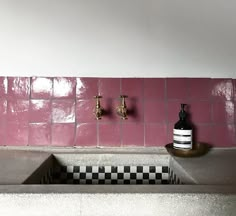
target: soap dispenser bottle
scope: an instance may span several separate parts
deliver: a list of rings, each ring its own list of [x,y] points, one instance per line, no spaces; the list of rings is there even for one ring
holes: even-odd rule
[[[192,149],[192,129],[191,125],[187,122],[186,117],[187,119],[187,114],[184,108],[186,104],[181,104],[181,109],[179,113],[179,120],[174,126],[173,135],[174,133],[173,140],[173,148],[178,149],[184,150],[188,150]]]

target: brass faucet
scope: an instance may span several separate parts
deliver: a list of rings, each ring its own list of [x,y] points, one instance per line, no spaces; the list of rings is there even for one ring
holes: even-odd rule
[[[101,107],[100,102],[100,98],[102,98],[102,96],[98,95],[93,97],[96,99],[96,105],[93,111],[93,115],[94,114],[96,119],[99,120],[101,119],[101,117],[103,114],[104,109]]]
[[[121,102],[120,106],[118,106],[116,110],[118,115],[122,118],[121,119],[125,120],[128,119],[127,116],[127,107],[125,102],[125,98],[129,97],[128,96],[122,95],[120,96]]]

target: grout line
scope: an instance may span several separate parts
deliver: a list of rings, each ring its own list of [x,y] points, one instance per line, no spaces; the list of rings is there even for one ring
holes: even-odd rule
[[[144,83],[144,79],[146,78],[142,78],[142,97],[141,102],[142,100],[143,118],[142,120],[143,124],[143,146],[146,147],[146,129],[145,114],[145,107],[144,102],[145,104],[144,91],[145,86]]]
[[[123,138],[123,123],[119,117],[120,132],[120,147],[124,147]],[[120,96],[122,93],[122,78],[118,78],[120,79]],[[120,101],[119,102],[120,104]]]
[[[74,133],[73,146],[76,146],[77,129],[77,77],[75,77],[75,91],[74,106],[74,113],[75,117],[74,121],[75,119],[74,124]]]

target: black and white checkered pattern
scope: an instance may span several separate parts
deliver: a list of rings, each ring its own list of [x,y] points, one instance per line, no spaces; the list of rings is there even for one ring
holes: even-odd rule
[[[122,184],[169,184],[169,170],[167,166],[59,166],[55,168],[53,175],[53,183],[56,184]]]
[[[169,184],[183,184],[174,172],[174,171],[169,168]]]

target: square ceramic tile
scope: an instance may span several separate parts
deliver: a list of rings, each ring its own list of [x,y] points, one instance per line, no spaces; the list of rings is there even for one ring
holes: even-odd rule
[[[193,124],[200,123],[211,123],[212,121],[212,105],[210,101],[198,101],[194,100],[189,103],[189,119]]]
[[[122,145],[125,146],[144,146],[144,124],[142,123],[138,124],[134,123],[123,123],[122,126]]]
[[[73,123],[54,123],[56,124],[52,124],[52,129],[51,127],[52,133],[52,145],[55,146],[72,146],[74,145],[75,133],[75,124]]]
[[[234,87],[234,101],[236,101],[236,79],[233,79]]]
[[[45,123],[33,123],[29,124],[29,145],[36,146],[49,146],[51,143],[51,124]]]
[[[51,122],[51,111],[52,113],[51,105],[51,101],[49,100],[41,100],[33,99],[35,100],[30,100],[30,106],[29,121],[32,123],[47,122]]]
[[[31,82],[31,98],[36,99],[50,99],[52,95],[52,89],[53,83],[52,79],[54,78],[42,77],[32,77]]]
[[[76,94],[76,80],[75,78],[59,77],[58,77],[53,79],[53,97],[56,98],[61,98],[74,99]]]
[[[231,124],[225,125],[221,124],[223,125],[215,125],[213,128],[213,133],[214,131],[213,138],[213,145],[217,147],[235,147],[236,145],[236,141],[235,136],[236,130],[235,125]]]
[[[52,119],[53,123],[71,123],[75,122],[75,100],[71,99],[65,99],[63,100],[53,100],[52,103]]]
[[[30,78],[28,77],[8,77],[8,97],[14,99],[29,99],[30,91]]]
[[[6,145],[6,139],[5,141],[6,137],[6,128],[5,124],[1,122],[0,125],[0,138],[1,136],[0,142],[0,146],[2,146]]]
[[[95,123],[97,121],[94,114],[94,110],[96,105],[96,103],[95,99],[91,99],[93,100],[78,100],[76,104],[76,119],[78,123],[86,123],[90,122]]]
[[[29,119],[29,100],[8,100],[7,113],[7,121],[10,122],[21,123],[23,122],[28,123]]]
[[[120,124],[113,124],[105,123],[101,123],[98,125],[99,129],[99,146],[106,146],[117,147],[121,146],[121,128]]]
[[[213,122],[218,124],[223,123],[232,124],[234,123],[235,111],[234,102],[232,101],[214,101],[212,105],[213,118]]]
[[[212,145],[213,143],[213,137],[215,132],[213,131],[213,127],[210,123],[210,125],[195,125],[195,127],[193,129],[193,138],[195,140],[193,141],[206,143]]]
[[[0,122],[5,122],[6,121],[7,111],[7,100],[5,99],[0,99]]]
[[[147,123],[165,123],[167,119],[166,116],[167,111],[166,110],[166,103],[164,101],[146,100],[144,103],[144,121]]]
[[[132,122],[137,122],[143,123],[144,119],[143,102],[141,99],[131,98],[126,98],[127,114],[127,120],[123,120],[121,121]],[[120,107],[121,102],[120,100],[119,105]]]
[[[144,98],[147,99],[164,100],[165,96],[165,89],[166,91],[165,83],[166,79],[162,78],[144,78]]]
[[[6,124],[6,145],[9,146],[23,146],[28,145],[28,124],[20,122],[21,123],[10,123],[10,122]]]
[[[167,128],[166,124],[145,124],[145,146],[165,146],[167,143]]]
[[[8,81],[7,77],[0,77],[0,97],[3,97],[7,95]]]
[[[121,83],[121,79],[119,78],[100,78],[98,83],[99,85],[99,95],[100,95],[104,98],[118,98],[120,94]]]
[[[192,78],[188,79],[188,90],[189,98],[192,99],[196,100],[197,99],[204,99],[209,100],[211,96],[210,88],[211,84],[211,79],[209,78]]]
[[[97,146],[97,124],[95,123],[81,123],[83,124],[78,124],[76,130],[76,134],[75,145],[78,146],[88,146],[86,147],[93,146]]]
[[[143,84],[144,80],[141,78],[122,78],[121,81],[121,95],[126,95],[130,98],[134,98],[138,99],[143,98]]]
[[[188,79],[186,78],[167,78],[167,99],[170,100],[182,99],[186,100],[188,96]]]
[[[98,86],[98,79],[96,78],[77,78],[76,95],[77,98],[80,99],[92,99],[95,97],[93,96],[99,95]]]
[[[108,123],[114,122],[118,122],[120,121],[120,117],[118,115],[116,110],[119,105],[120,105],[120,101],[119,99],[105,98],[101,100],[101,106],[103,107],[103,111],[102,120],[101,118],[100,122],[110,122]]]
[[[211,91],[212,99],[215,100],[219,100],[223,101],[228,100],[233,100],[233,80],[231,79],[212,79],[211,82]]]

